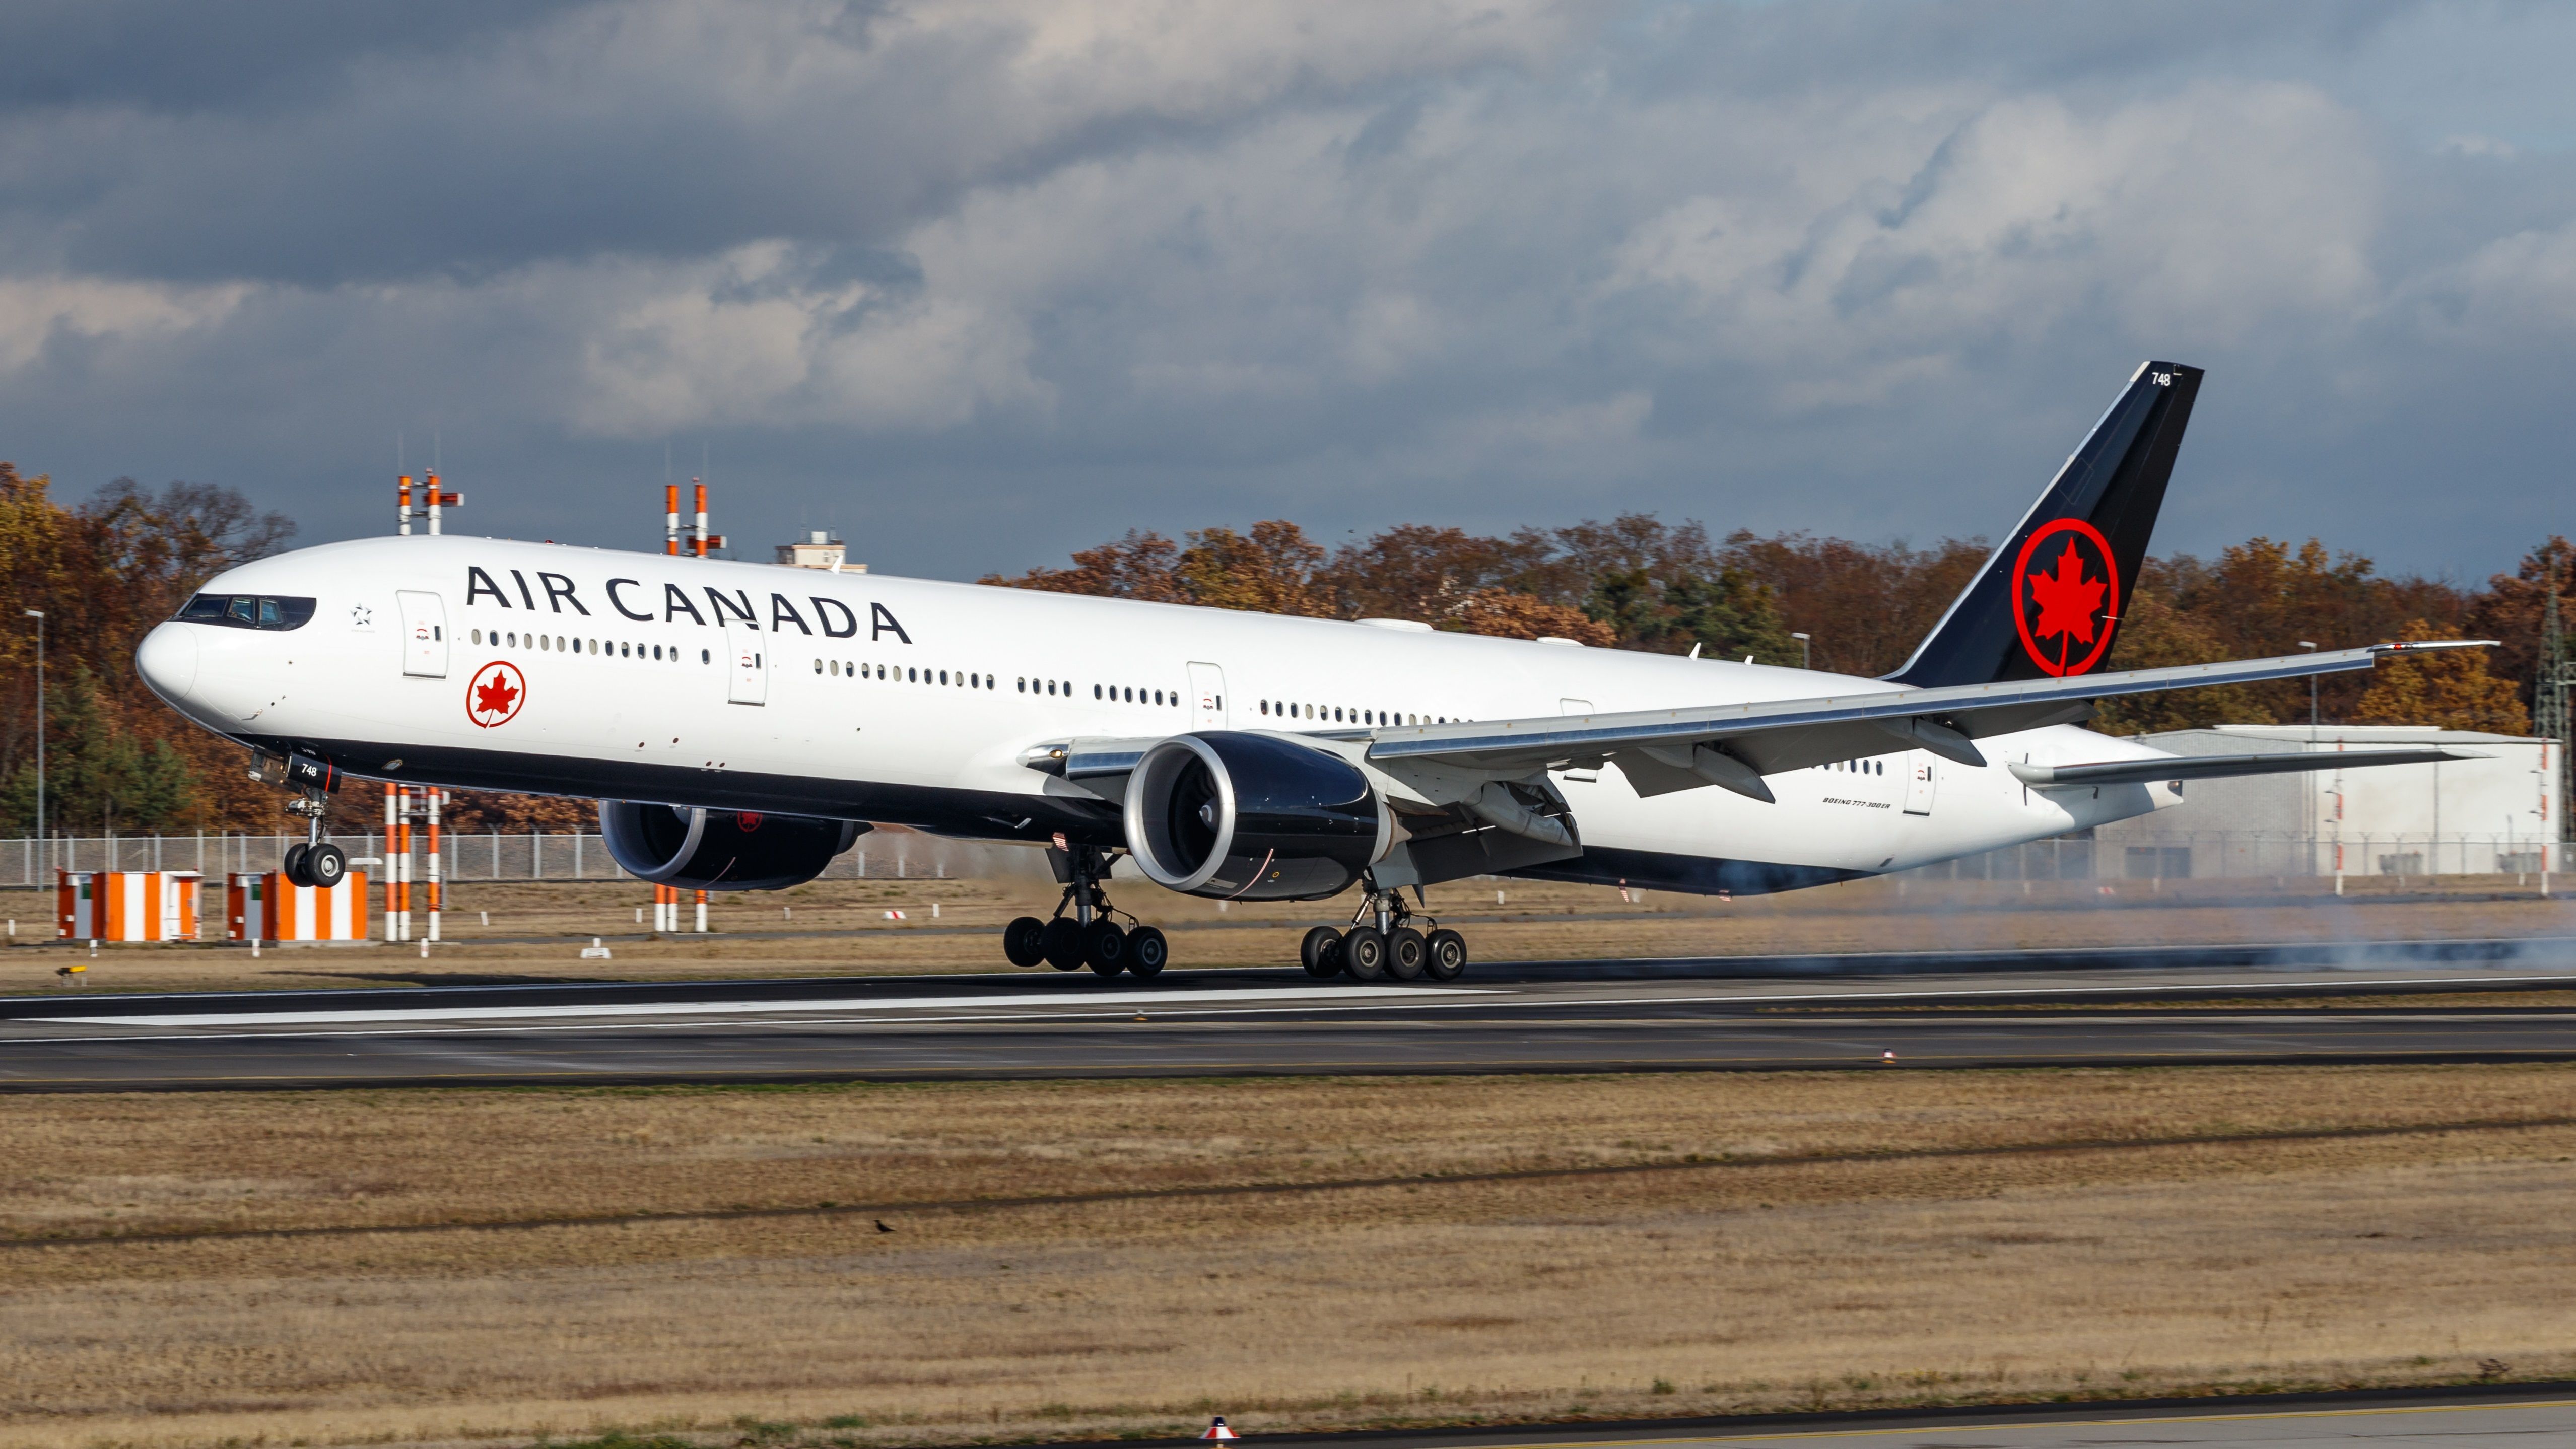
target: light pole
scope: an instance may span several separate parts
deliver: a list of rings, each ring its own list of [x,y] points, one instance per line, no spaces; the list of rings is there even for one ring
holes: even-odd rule
[[[45,839],[45,733],[46,715],[45,668],[45,612],[27,608],[23,613],[37,621],[36,761],[38,773],[35,820],[35,834],[38,839]]]
[[[1801,643],[1802,669],[1811,668],[1811,637],[1810,633],[1793,631],[1790,636]]]
[[[2311,694],[2311,739],[2313,744],[2318,727],[2318,677],[2312,674],[2310,678]],[[2313,653],[2319,646],[2315,641],[2296,641],[2303,650]]]

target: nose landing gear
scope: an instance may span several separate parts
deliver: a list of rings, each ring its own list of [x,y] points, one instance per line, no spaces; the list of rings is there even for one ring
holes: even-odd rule
[[[1063,972],[1087,968],[1103,979],[1126,973],[1145,980],[1157,976],[1168,962],[1169,945],[1163,932],[1112,906],[1100,884],[1108,868],[1102,852],[1094,847],[1073,847],[1065,852],[1069,867],[1069,881],[1053,916],[1045,921],[1029,915],[1015,919],[1005,928],[1003,942],[1006,958],[1019,967],[1033,967],[1043,963]],[[1114,919],[1120,915],[1132,924],[1123,930]]]
[[[1309,931],[1301,942],[1300,961],[1308,975],[1324,980],[1341,974],[1365,981],[1382,979],[1451,981],[1463,974],[1468,958],[1465,940],[1457,931],[1439,927],[1435,918],[1417,914],[1407,907],[1399,891],[1380,891],[1371,886],[1354,915],[1354,924],[1345,932],[1319,926]],[[1426,934],[1415,922],[1432,927]]]
[[[286,802],[285,811],[307,821],[306,840],[287,847],[281,860],[281,874],[298,887],[334,889],[346,878],[348,863],[344,850],[321,837],[329,793],[339,788],[336,769],[324,761],[297,754],[282,761],[258,760],[251,774],[254,779],[279,780],[298,791],[297,797]]]

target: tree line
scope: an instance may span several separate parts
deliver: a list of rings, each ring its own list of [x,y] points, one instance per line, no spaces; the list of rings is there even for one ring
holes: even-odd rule
[[[984,577],[985,584],[1331,618],[1398,617],[1480,635],[1571,638],[1588,645],[1790,665],[1871,677],[1895,671],[1991,554],[1986,538],[1872,544],[1802,533],[1712,535],[1704,525],[1635,513],[1495,537],[1427,525],[1400,525],[1328,551],[1287,519],[1188,532],[1180,541],[1140,529],[1071,555],[1070,566]],[[2181,553],[2147,560],[2106,668],[2147,668],[2299,653],[2304,640],[2330,650],[2397,639],[2492,637],[2499,649],[2438,655],[2320,681],[2317,708],[2325,722],[2422,724],[2510,733],[2527,731],[2549,580],[2576,624],[2569,541],[2553,535],[2479,588],[2413,575],[2384,575],[2362,555],[2258,537],[2206,558]],[[2308,685],[2287,681],[2106,701],[2095,727],[2133,734],[2225,723],[2293,723],[2309,717]]]
[[[1990,553],[1985,539],[1869,544],[1802,533],[1714,535],[1702,524],[1631,515],[1493,536],[1409,523],[1327,550],[1286,519],[1168,536],[1141,530],[1072,554],[1068,566],[982,579],[986,584],[1329,618],[1400,617],[1476,633],[1798,665],[1803,631],[1815,668],[1871,676],[1895,670]],[[0,754],[0,834],[23,835],[35,826],[36,627],[24,610],[46,613],[47,826],[60,834],[287,830],[277,791],[246,778],[244,751],[179,718],[134,675],[135,646],[211,576],[287,546],[296,525],[227,487],[177,481],[155,491],[121,478],[74,504],[55,498],[49,479],[0,462]],[[2329,649],[2396,638],[2487,637],[2501,648],[2426,658],[2322,681],[2320,707],[2327,722],[2430,724],[2524,732],[2550,579],[2576,622],[2570,544],[2552,536],[2480,587],[2379,572],[2367,557],[2257,537],[2208,559],[2178,554],[2148,561],[2107,667],[2136,668],[2292,653],[2307,639]],[[2110,702],[2099,726],[2123,732],[2306,719],[2306,685],[2290,681]],[[456,791],[447,820],[462,832],[592,829],[589,802]],[[359,787],[334,797],[334,830],[378,829],[382,795]]]

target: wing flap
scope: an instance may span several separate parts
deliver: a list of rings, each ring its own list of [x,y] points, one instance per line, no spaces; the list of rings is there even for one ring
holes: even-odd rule
[[[2326,771],[2342,768],[2434,763],[2493,758],[2484,752],[2428,748],[2424,749],[2317,752],[2286,752],[2207,756],[2183,756],[2063,765],[2009,764],[2010,772],[2033,788],[2078,787]]]

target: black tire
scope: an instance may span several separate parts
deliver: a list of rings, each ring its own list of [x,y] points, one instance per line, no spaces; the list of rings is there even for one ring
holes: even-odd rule
[[[309,887],[314,883],[305,872],[305,861],[310,848],[306,843],[298,842],[287,846],[282,858],[280,872],[289,883],[301,887]]]
[[[1370,926],[1355,926],[1343,935],[1342,944],[1344,968],[1353,979],[1367,981],[1381,979],[1386,973],[1387,944],[1385,937]]]
[[[1431,979],[1439,981],[1456,980],[1467,966],[1467,948],[1463,937],[1455,930],[1441,929],[1431,933],[1426,941],[1424,964],[1425,974]]]
[[[1084,933],[1084,953],[1086,963],[1095,975],[1105,978],[1116,976],[1126,969],[1129,954],[1127,934],[1109,920],[1096,920]]]
[[[345,852],[334,844],[324,842],[313,846],[306,852],[302,864],[307,884],[323,889],[336,888],[347,876],[348,862]]]
[[[1141,979],[1151,979],[1158,976],[1168,962],[1168,942],[1163,932],[1151,926],[1141,926],[1127,935],[1127,969],[1130,974]]]
[[[1405,981],[1419,980],[1424,974],[1426,963],[1426,947],[1423,935],[1412,927],[1398,927],[1386,937],[1386,971],[1392,978]]]
[[[1046,960],[1046,935],[1047,923],[1032,916],[1024,916],[1010,921],[1003,934],[1003,947],[1006,958],[1012,965],[1025,968],[1038,966]]]
[[[1329,927],[1319,926],[1310,930],[1302,940],[1300,950],[1301,965],[1310,977],[1326,979],[1340,974],[1343,968],[1341,934]]]
[[[1043,960],[1059,971],[1079,970],[1085,963],[1083,932],[1079,924],[1070,918],[1059,917],[1048,922],[1043,929],[1042,946]]]

